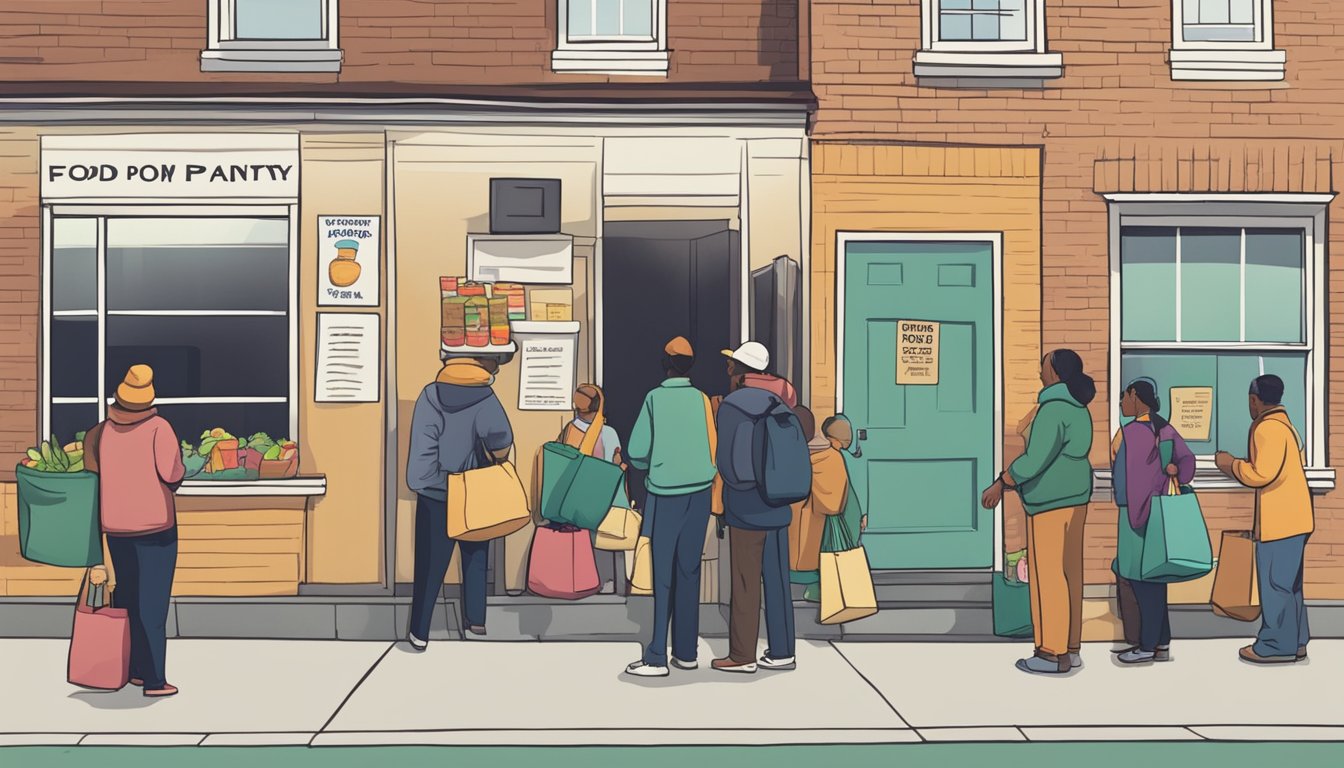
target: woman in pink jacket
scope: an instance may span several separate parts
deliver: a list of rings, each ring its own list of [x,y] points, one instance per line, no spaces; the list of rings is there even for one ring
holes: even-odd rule
[[[133,365],[116,391],[116,403],[109,407],[108,419],[94,427],[86,438],[86,468],[100,475],[100,519],[112,561],[118,604],[128,610],[131,626],[130,678],[149,697],[170,696],[178,692],[165,678],[166,626],[178,549],[174,495],[185,474],[178,439],[169,423],[157,414],[154,403],[153,370],[147,365]]]

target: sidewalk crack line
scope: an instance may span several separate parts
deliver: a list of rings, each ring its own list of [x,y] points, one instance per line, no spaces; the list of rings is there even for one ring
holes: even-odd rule
[[[363,684],[381,664],[388,654],[396,647],[397,643],[393,641],[363,675],[343,699],[336,709],[323,725],[313,734],[308,743],[308,747],[312,746],[317,737],[326,732],[339,714]]]
[[[850,667],[887,705],[903,724],[906,728],[914,732],[922,743],[928,740],[909,721],[905,719],[894,705],[880,689],[867,677],[857,667],[833,641],[826,642]]]

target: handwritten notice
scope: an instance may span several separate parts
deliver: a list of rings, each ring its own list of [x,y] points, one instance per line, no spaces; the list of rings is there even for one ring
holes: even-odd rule
[[[375,314],[353,314],[319,313],[317,317],[317,368],[315,401],[321,403],[370,403],[379,401],[380,361],[380,317]]]
[[[1170,389],[1171,415],[1170,422],[1186,441],[1202,442],[1210,440],[1214,398],[1214,389],[1210,387],[1183,387]]]
[[[380,243],[380,216],[318,216],[318,306],[355,306],[372,307],[379,305]]]
[[[526,411],[567,411],[572,409],[572,395],[576,386],[576,370],[578,341],[577,334],[515,334],[515,339],[519,346],[521,359],[519,394],[519,409]]]
[[[899,320],[897,326],[897,358],[896,385],[936,385],[939,381],[939,349],[940,323],[934,322],[907,320]]]

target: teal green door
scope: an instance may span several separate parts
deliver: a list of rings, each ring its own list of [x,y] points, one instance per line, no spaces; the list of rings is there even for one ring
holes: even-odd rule
[[[979,493],[994,477],[994,310],[991,244],[984,242],[900,241],[897,234],[890,241],[848,243],[845,247],[844,310],[843,409],[861,436],[862,457],[854,462],[854,486],[870,518],[863,542],[874,569],[941,569],[990,567],[993,563],[993,514],[979,507]],[[898,321],[939,322],[937,384],[897,384]]]

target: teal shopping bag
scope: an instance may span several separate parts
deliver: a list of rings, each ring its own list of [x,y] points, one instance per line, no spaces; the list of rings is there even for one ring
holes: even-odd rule
[[[1179,582],[1201,578],[1213,569],[1212,549],[1208,531],[1196,495],[1190,491],[1177,494],[1153,497],[1150,515],[1143,537],[1143,550],[1141,564],[1142,580],[1157,582]]]
[[[91,472],[59,473],[42,472],[19,465],[16,470],[20,554],[24,559],[43,564],[66,567],[88,567],[102,563],[101,533],[98,503],[98,477]]]
[[[597,530],[613,505],[623,474],[619,466],[582,453],[576,448],[561,443],[551,442],[542,447],[541,515],[544,519],[559,523],[567,523],[589,530]]]
[[[1030,599],[1029,584],[1018,582],[1009,583],[1002,572],[995,572],[993,576],[992,603],[994,634],[1001,637],[1020,638],[1033,636],[1033,626]]]

